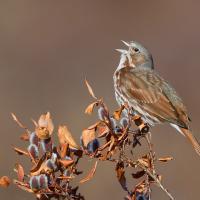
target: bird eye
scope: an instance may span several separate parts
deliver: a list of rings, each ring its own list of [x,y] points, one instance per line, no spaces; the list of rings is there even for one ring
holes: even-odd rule
[[[135,53],[136,52],[139,52],[139,49],[138,48],[134,48]]]

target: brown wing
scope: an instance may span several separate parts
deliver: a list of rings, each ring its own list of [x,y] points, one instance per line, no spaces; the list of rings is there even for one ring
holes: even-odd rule
[[[181,99],[173,88],[157,74],[153,71],[149,69],[143,68],[132,68],[128,67],[120,70],[120,77],[119,81],[121,92],[131,101],[128,103],[132,103],[134,106],[134,101],[141,105],[142,109],[151,115],[163,121],[167,121],[175,124],[179,126],[184,128],[188,128],[188,118],[186,109]]]

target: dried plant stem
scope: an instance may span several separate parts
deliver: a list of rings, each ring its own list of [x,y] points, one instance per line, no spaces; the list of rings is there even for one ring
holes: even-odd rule
[[[151,171],[146,168],[142,163],[138,162],[138,166],[142,169],[155,181],[156,181],[156,182],[163,191],[168,195],[171,200],[175,200],[175,199],[168,191],[162,184],[158,178],[152,173],[151,172]]]

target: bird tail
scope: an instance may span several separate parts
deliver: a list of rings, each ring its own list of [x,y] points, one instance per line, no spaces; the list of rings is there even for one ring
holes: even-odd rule
[[[190,130],[182,128],[180,128],[181,131],[184,136],[186,136],[186,137],[190,142],[194,148],[197,154],[200,156],[200,145],[196,138],[195,137]]]

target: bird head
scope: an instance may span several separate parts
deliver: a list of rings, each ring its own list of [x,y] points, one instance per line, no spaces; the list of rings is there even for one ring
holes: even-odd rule
[[[135,67],[145,67],[153,69],[154,67],[153,60],[152,56],[148,50],[138,42],[133,41],[129,42],[122,41],[128,48],[128,50],[120,49],[116,49],[117,51],[121,53],[121,57],[120,64],[123,64],[124,66]]]

